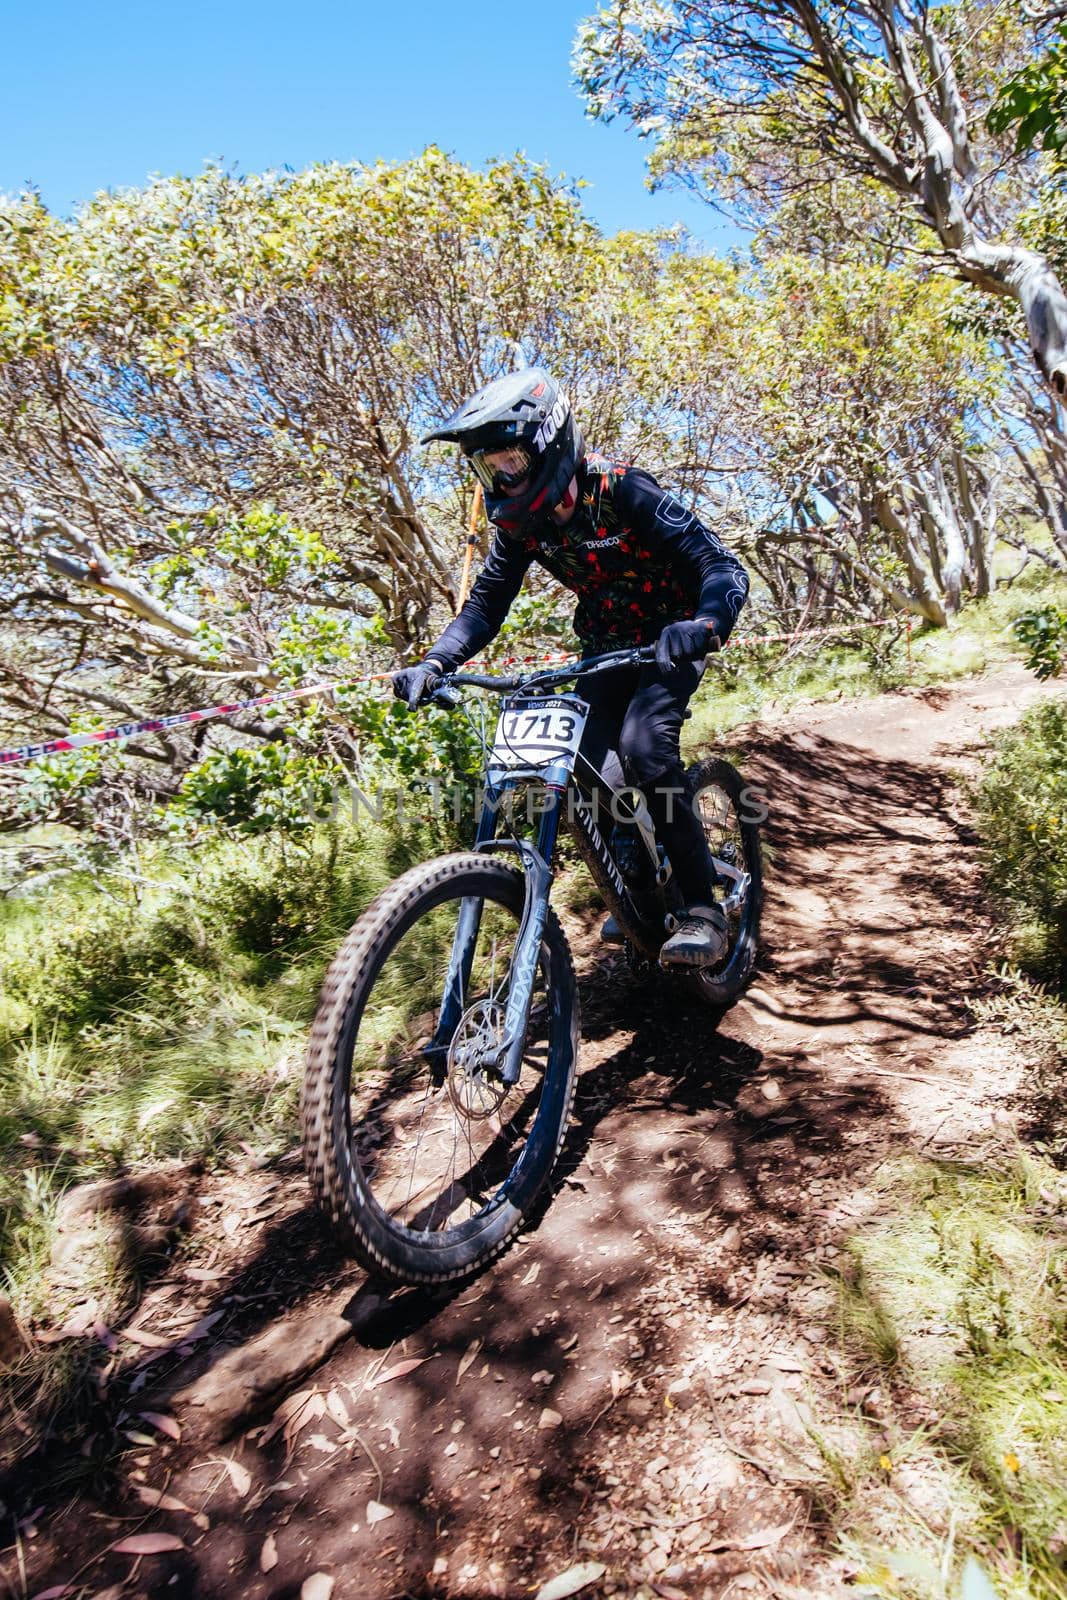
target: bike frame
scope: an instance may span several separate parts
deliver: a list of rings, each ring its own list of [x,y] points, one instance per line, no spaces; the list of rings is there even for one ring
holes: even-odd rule
[[[502,802],[509,791],[531,782],[529,774],[505,775],[500,783],[487,789],[473,847],[476,852],[516,851],[525,869],[526,893],[508,991],[503,1041],[498,1062],[502,1080],[510,1086],[519,1080],[528,1018],[554,874],[553,861],[561,821],[565,822],[612,911],[632,943],[653,960],[662,941],[663,905],[653,922],[637,905],[595,819],[592,806],[582,791],[605,791],[612,809],[621,808],[622,819],[636,830],[648,854],[650,869],[662,889],[670,873],[660,867],[654,831],[643,802],[632,806],[625,791],[617,790],[578,752],[574,773],[560,773],[560,780],[533,778],[547,796],[535,843],[523,838],[498,838]],[[641,665],[653,659],[653,650],[648,647],[617,652],[529,676],[502,677],[457,673],[446,679],[435,693],[439,703],[453,708],[459,701],[452,690],[465,686],[489,689],[497,693],[532,697],[558,685],[600,672]],[[452,946],[437,1030],[425,1053],[440,1074],[461,1015],[481,921],[482,901],[474,896],[462,902]],[[580,703],[577,694],[560,696]],[[563,799],[570,797],[564,818]]]

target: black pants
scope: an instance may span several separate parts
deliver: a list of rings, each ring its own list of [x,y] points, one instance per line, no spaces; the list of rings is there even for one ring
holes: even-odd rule
[[[686,662],[665,674],[653,664],[578,681],[578,692],[591,706],[583,738],[581,753],[615,787],[619,783],[618,763],[626,783],[641,789],[660,840],[666,848],[679,887],[687,906],[712,903],[715,876],[711,855],[700,820],[682,793],[683,773],[680,752],[680,735],[686,708],[703,675],[704,663]],[[618,762],[611,761],[611,751],[617,752]]]

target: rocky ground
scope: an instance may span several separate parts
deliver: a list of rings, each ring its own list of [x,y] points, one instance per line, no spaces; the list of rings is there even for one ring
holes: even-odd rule
[[[633,985],[619,955],[598,948],[592,924],[570,924],[582,974],[583,1054],[574,1123],[550,1194],[534,1225],[488,1274],[449,1300],[380,1289],[333,1251],[310,1212],[298,1162],[187,1182],[184,1242],[115,1343],[106,1406],[126,1437],[117,1487],[64,1493],[69,1464],[53,1456],[0,1487],[19,1532],[0,1560],[12,1595],[183,1596],[379,1600],[388,1596],[527,1597],[558,1576],[557,1594],[648,1596],[835,1596],[855,1573],[835,1550],[810,1488],[819,1475],[806,1423],[854,1400],[832,1333],[841,1246],[884,1202],[877,1175],[895,1153],[966,1148],[982,1139],[1014,1081],[1006,1042],[974,1026],[969,1007],[992,947],[973,837],[956,779],[989,730],[1010,722],[1042,689],[1019,668],[948,687],[807,707],[730,740],[770,802],[764,953],[752,988],[718,1025],[659,984]]]

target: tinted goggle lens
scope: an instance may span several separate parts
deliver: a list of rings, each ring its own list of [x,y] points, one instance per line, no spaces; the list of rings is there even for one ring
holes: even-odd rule
[[[477,451],[470,456],[471,465],[485,488],[491,492],[498,493],[518,487],[530,474],[532,457],[524,447],[516,446],[508,449]]]

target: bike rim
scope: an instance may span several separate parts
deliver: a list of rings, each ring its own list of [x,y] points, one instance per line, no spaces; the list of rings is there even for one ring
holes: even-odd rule
[[[470,899],[456,894],[398,929],[378,957],[352,1034],[348,1068],[347,1123],[351,1158],[368,1201],[392,1230],[422,1243],[442,1245],[477,1232],[508,1198],[537,1135],[543,1116],[552,1019],[544,952],[536,976],[518,1084],[508,1089],[492,1059],[502,1038],[512,963],[521,917],[503,898],[480,898],[481,914],[469,974],[458,996],[458,1016],[452,1030],[442,1030],[442,1006],[461,907]]]

